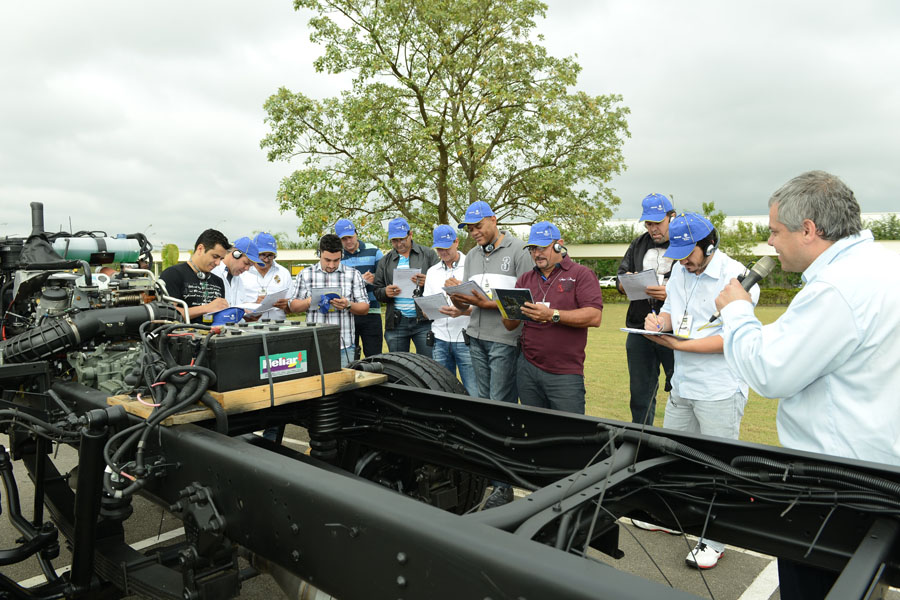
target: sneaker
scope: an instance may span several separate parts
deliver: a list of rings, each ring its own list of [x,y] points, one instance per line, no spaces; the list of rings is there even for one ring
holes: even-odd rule
[[[631,519],[633,525],[638,528],[646,531],[655,532],[662,532],[667,533],[673,535],[681,535],[681,532],[674,530],[658,525],[653,524],[635,519]]]
[[[688,566],[701,569],[709,569],[715,567],[724,553],[716,550],[703,542],[698,542],[694,549],[687,555],[685,561]]]
[[[512,488],[507,486],[499,487],[495,486],[492,492],[485,501],[482,508],[484,510],[501,506],[509,503],[513,501],[514,495]]]

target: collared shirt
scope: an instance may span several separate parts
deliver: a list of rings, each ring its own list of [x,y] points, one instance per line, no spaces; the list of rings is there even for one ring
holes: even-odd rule
[[[313,288],[332,287],[341,287],[341,296],[349,299],[351,303],[368,302],[365,287],[365,283],[360,273],[355,269],[342,264],[333,272],[327,273],[322,269],[320,264],[316,263],[300,272],[293,281],[287,295],[288,299],[305,299],[311,296]],[[353,316],[349,309],[345,310],[337,310],[332,307],[330,311],[323,314],[317,306],[310,306],[307,312],[307,323],[323,323],[340,325],[341,341],[341,348],[353,347],[355,329]]]
[[[874,242],[870,230],[834,242],[803,272],[804,288],[797,294],[783,315],[773,323],[762,327],[746,302],[735,301],[723,308],[725,352],[727,362],[763,396],[780,398],[777,421],[780,442],[787,447],[896,465],[900,465],[900,278],[900,258]]]
[[[447,298],[443,290],[446,280],[452,278],[462,281],[465,261],[465,254],[459,251],[459,257],[454,266],[447,267],[442,260],[429,268],[426,273],[426,280],[423,295],[428,296],[442,294]],[[448,342],[464,342],[464,337],[461,330],[468,325],[470,319],[467,315],[453,318],[449,317],[440,319],[435,319],[432,323],[432,331],[437,339]]]
[[[243,288],[243,299],[239,302],[256,302],[259,297],[290,289],[292,278],[287,268],[274,261],[264,276],[254,266],[240,276]],[[285,319],[285,312],[278,308],[273,308],[262,314],[262,319],[279,320]]]
[[[240,276],[236,277],[231,276],[223,259],[217,266],[213,268],[211,272],[221,278],[225,287],[225,293],[224,297],[230,306],[235,306],[242,303],[244,294],[242,281]]]
[[[513,288],[518,277],[529,271],[535,265],[523,242],[507,231],[501,230],[503,237],[492,252],[487,255],[481,246],[476,246],[470,250],[465,264],[463,281],[475,281],[489,296],[493,288]],[[473,307],[467,332],[470,336],[483,341],[497,342],[512,346],[516,345],[521,332],[521,326],[509,332],[502,323],[502,316],[498,310]]]
[[[374,274],[376,272],[378,263],[383,257],[382,251],[373,245],[360,241],[357,250],[351,254],[343,249],[341,262],[356,269],[361,273],[370,272]],[[380,314],[380,304],[374,296],[374,284],[366,284],[370,307],[369,314],[375,313]]]
[[[566,255],[546,279],[537,266],[517,279],[516,287],[530,289],[534,302],[548,302],[551,309],[568,310],[589,307],[603,309],[602,291],[594,271],[573,261]],[[539,323],[531,321],[523,321],[521,344],[524,357],[533,365],[550,373],[583,375],[588,327],[572,327],[559,323]]]
[[[675,332],[686,313],[692,317],[690,337],[696,339],[722,334],[721,319],[712,326],[701,329],[716,311],[715,299],[729,281],[745,272],[745,266],[717,250],[704,271],[699,275],[688,272],[680,263],[676,263],[666,287],[667,298],[661,311],[670,314]],[[740,391],[746,396],[748,392],[748,386],[726,362],[723,354],[696,353],[675,350],[674,355],[674,373],[671,386],[677,395],[692,400],[717,400],[727,398]],[[754,305],[759,299],[759,287],[754,285],[750,292]]]

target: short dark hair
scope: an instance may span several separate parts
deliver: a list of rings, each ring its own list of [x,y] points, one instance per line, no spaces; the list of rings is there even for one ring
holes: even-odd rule
[[[214,229],[208,229],[203,231],[197,239],[194,246],[194,252],[202,244],[207,251],[214,249],[217,245],[221,245],[225,250],[232,248],[226,236],[219,231]]]
[[[343,248],[340,238],[336,234],[330,233],[322,236],[319,242],[318,250],[320,254],[323,252],[342,252]]]
[[[714,227],[706,237],[701,240],[697,242],[697,245],[701,250],[705,255],[710,246],[716,246],[718,243],[718,234],[716,229]]]

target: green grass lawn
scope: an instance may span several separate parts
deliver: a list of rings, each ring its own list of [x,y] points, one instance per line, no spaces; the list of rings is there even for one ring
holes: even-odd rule
[[[604,307],[602,326],[589,331],[585,365],[586,391],[586,411],[589,415],[626,421],[631,421],[629,405],[629,380],[627,368],[625,345],[627,334],[619,330],[624,326],[627,304],[609,304]],[[751,390],[750,396],[742,423],[740,439],[763,444],[778,445],[775,423],[777,400],[763,398]],[[764,306],[756,308],[756,313],[763,323],[771,323],[784,312],[784,307]],[[667,394],[663,390],[663,380],[661,376],[657,401],[655,425],[662,426]]]

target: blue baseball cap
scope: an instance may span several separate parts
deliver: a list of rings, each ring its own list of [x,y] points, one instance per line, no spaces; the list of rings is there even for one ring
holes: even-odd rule
[[[335,234],[340,238],[348,236],[356,235],[356,230],[354,224],[350,220],[346,219],[339,219],[335,225]]]
[[[639,220],[641,221],[660,222],[665,219],[667,213],[674,210],[673,204],[665,195],[654,193],[645,197],[642,201],[642,214]]]
[[[411,229],[408,223],[404,218],[400,217],[401,218],[396,218],[390,221],[388,227],[388,240],[400,238],[405,238],[409,233]]]
[[[451,247],[453,243],[457,238],[457,234],[455,230],[448,225],[443,224],[436,227],[433,232],[433,247],[436,248],[446,249]]]
[[[262,268],[266,268],[266,264],[260,260],[258,253],[258,249],[255,243],[248,237],[242,237],[235,241],[233,247],[236,250],[247,256],[253,262],[258,266]]]
[[[461,223],[459,223],[458,228],[462,229],[469,225],[476,224],[486,217],[494,216],[495,214],[487,203],[483,201],[476,201],[469,206]]]
[[[546,247],[561,238],[559,229],[554,225],[547,221],[542,221],[532,225],[527,243],[526,242],[525,247],[532,246]]]
[[[663,256],[677,260],[681,260],[687,257],[693,250],[697,243],[707,237],[714,229],[712,223],[704,217],[695,213],[683,213],[673,218],[669,226],[669,246]]]
[[[266,253],[264,252],[272,253],[277,255],[277,243],[275,237],[268,233],[262,232],[254,237],[253,241],[256,245],[259,253]]]

